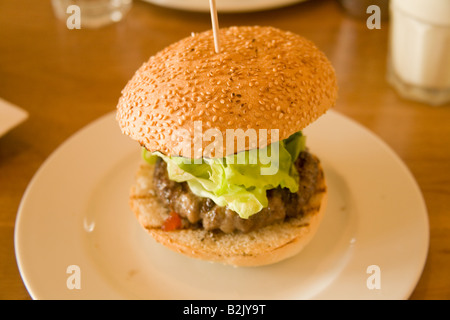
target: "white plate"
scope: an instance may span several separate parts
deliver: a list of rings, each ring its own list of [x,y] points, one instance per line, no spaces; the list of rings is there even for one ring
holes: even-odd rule
[[[140,160],[140,149],[137,143],[122,135],[112,113],[101,118],[80,131],[58,148],[38,171],[24,194],[16,220],[15,239],[16,256],[21,275],[32,298],[37,299],[326,299],[408,299],[420,276],[427,256],[429,237],[427,211],[420,191],[414,179],[404,164],[388,146],[365,128],[336,112],[329,112],[305,130],[308,146],[322,160],[329,188],[329,201],[323,222],[311,243],[297,256],[277,264],[258,268],[237,268],[195,260],[175,253],[155,242],[140,226],[128,206],[128,193]],[[66,282],[78,276],[81,289],[69,289]],[[67,268],[72,265],[79,266],[80,273],[67,273]],[[379,289],[369,289],[367,282],[380,285]],[[371,265],[379,266],[378,272],[372,273]]]
[[[216,0],[216,7],[218,12],[244,12],[264,10],[278,8],[307,0]],[[144,1],[165,7],[190,11],[194,11],[209,12],[210,9],[209,4],[209,0],[144,0]]]

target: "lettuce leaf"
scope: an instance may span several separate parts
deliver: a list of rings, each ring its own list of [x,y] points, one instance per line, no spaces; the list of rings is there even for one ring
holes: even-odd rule
[[[265,148],[245,151],[219,159],[211,159],[203,158],[200,163],[194,163],[194,160],[174,156],[170,157],[157,152],[152,153],[143,148],[143,158],[150,163],[154,163],[156,155],[160,157],[167,163],[169,179],[179,182],[187,182],[192,192],[198,196],[210,198],[219,206],[227,206],[232,210],[238,213],[240,217],[245,219],[258,212],[269,204],[265,191],[279,187],[287,188],[292,192],[298,192],[298,173],[294,164],[300,152],[305,149],[305,137],[301,132],[297,132],[285,140],[271,144]]]

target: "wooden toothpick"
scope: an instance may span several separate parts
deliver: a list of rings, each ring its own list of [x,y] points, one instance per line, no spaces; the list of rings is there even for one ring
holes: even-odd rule
[[[220,48],[219,29],[218,20],[216,4],[215,0],[210,0],[210,9],[212,24],[212,26],[214,38],[215,52],[218,53],[220,52]]]

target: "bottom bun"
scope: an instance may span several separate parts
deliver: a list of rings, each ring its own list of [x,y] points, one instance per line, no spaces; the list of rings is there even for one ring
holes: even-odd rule
[[[130,197],[130,205],[140,223],[156,241],[177,252],[193,258],[236,266],[259,266],[272,264],[296,255],[308,244],[315,234],[321,222],[326,205],[327,195],[327,190],[323,170],[319,165],[320,172],[316,192],[305,207],[303,216],[296,218],[290,218],[282,223],[276,223],[248,233],[242,233],[236,232],[227,234],[220,231],[207,231],[203,229],[183,229],[171,231],[163,231],[160,227],[169,215],[169,211],[158,201],[153,190],[153,166],[146,164],[142,164],[137,174],[136,184],[132,187]]]

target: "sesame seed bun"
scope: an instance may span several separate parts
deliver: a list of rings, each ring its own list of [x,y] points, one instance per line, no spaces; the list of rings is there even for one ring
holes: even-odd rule
[[[333,68],[327,58],[313,43],[298,35],[270,27],[233,27],[220,30],[221,52],[215,53],[212,31],[195,34],[169,46],[153,56],[137,70],[122,92],[117,108],[117,119],[123,133],[136,140],[151,152],[157,151],[169,156],[183,156],[189,158],[202,158],[212,141],[203,139],[199,145],[195,139],[197,134],[196,124],[201,123],[201,133],[213,129],[226,137],[228,131],[255,129],[257,136],[249,135],[244,144],[236,143],[231,151],[226,143],[216,145],[213,156],[220,157],[255,148],[262,148],[271,143],[285,139],[309,125],[334,105],[337,97],[336,77]],[[283,222],[274,223],[246,233],[237,232],[208,231],[200,227],[164,231],[162,227],[170,214],[169,209],[165,207],[155,195],[153,183],[153,167],[146,162],[140,167],[135,185],[131,188],[130,205],[140,223],[155,240],[175,251],[195,258],[238,266],[257,266],[271,264],[295,255],[311,240],[319,226],[326,204],[327,192],[324,174],[320,164],[315,194],[311,198],[299,217],[286,217]],[[261,137],[261,129],[270,135]]]
[[[144,162],[140,167],[136,175],[136,181],[130,192],[130,205],[139,222],[155,240],[174,251],[193,258],[230,265],[244,267],[268,265],[287,259],[297,254],[311,241],[319,227],[326,207],[327,191],[323,170],[320,166],[316,191],[308,203],[303,209],[305,213],[301,217],[291,218],[282,223],[273,224],[248,233],[228,233],[207,231],[203,229],[183,229],[166,232],[160,227],[169,215],[169,210],[163,206],[155,195],[153,190],[153,165]]]
[[[327,58],[313,43],[298,35],[271,27],[246,26],[220,29],[221,53],[215,53],[212,31],[195,34],[169,46],[153,56],[139,68],[122,92],[117,108],[117,119],[123,133],[136,140],[149,151],[157,151],[170,156],[176,155],[191,158],[201,158],[205,149],[212,141],[203,140],[200,149],[194,140],[195,122],[201,121],[203,132],[213,127],[224,135],[227,129],[257,129],[258,136],[248,138],[243,145],[236,144],[234,150],[228,150],[224,143],[221,150],[215,150],[222,156],[257,147],[261,148],[271,143],[288,138],[292,134],[301,130],[314,121],[335,104],[337,93],[336,77],[333,68]],[[267,139],[260,137],[258,128],[268,130]],[[270,135],[272,129],[278,129],[278,135]]]

